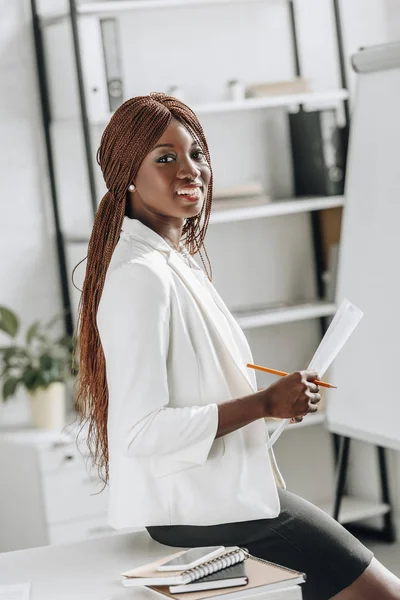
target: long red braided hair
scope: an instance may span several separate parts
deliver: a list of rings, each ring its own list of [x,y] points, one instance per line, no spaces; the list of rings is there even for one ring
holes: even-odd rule
[[[103,133],[97,155],[97,161],[101,168],[106,185],[107,191],[100,203],[95,217],[88,247],[86,271],[78,309],[77,324],[74,334],[74,356],[79,348],[78,375],[76,385],[75,409],[85,429],[85,433],[92,461],[104,482],[108,483],[108,442],[107,435],[108,393],[105,360],[96,323],[97,312],[111,258],[118,241],[126,210],[128,187],[134,180],[143,160],[167,128],[173,117],[181,122],[200,146],[211,168],[208,146],[203,130],[194,112],[180,100],[162,93],[152,93],[147,96],[134,97],[121,105],[112,116]],[[212,199],[212,170],[207,196],[199,215],[186,219],[182,232],[182,239],[191,255],[199,253],[208,277],[212,278],[211,265],[204,244],[204,240],[209,222]],[[209,274],[202,255],[203,248],[210,268]]]

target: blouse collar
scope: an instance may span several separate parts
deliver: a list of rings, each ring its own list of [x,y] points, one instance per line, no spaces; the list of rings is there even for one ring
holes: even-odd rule
[[[161,236],[149,227],[142,223],[140,220],[124,216],[121,232],[133,234],[132,235],[136,238],[146,243],[156,249],[156,250],[170,254],[171,251],[177,251]],[[182,242],[180,242],[179,249],[184,255],[193,260],[189,253]]]

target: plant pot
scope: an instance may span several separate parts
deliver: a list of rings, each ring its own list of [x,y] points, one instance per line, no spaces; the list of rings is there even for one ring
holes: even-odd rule
[[[64,427],[65,423],[65,384],[61,382],[54,382],[47,388],[39,388],[34,392],[29,393],[33,425],[37,428],[42,429],[60,429]]]

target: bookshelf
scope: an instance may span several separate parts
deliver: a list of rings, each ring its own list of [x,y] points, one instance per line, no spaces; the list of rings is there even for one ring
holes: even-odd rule
[[[268,97],[252,98],[246,98],[240,101],[222,101],[191,105],[191,107],[197,115],[201,116],[206,115],[240,112],[272,108],[295,107],[301,105],[308,107],[315,106],[319,107],[328,106],[335,106],[348,99],[349,95],[348,91],[343,89],[320,92],[311,92],[299,94],[273,95]],[[112,116],[113,112],[108,112],[103,115],[96,115],[90,118],[91,124],[105,126]],[[73,120],[73,117],[60,118],[59,121],[68,121]]]
[[[225,210],[217,210],[210,215],[210,224],[227,223],[237,221],[242,221],[254,219],[297,214],[304,212],[309,212],[344,207],[344,196],[333,196],[331,197],[324,197],[287,199],[275,200],[260,206],[233,208]]]
[[[188,8],[201,7],[214,5],[235,4],[251,4],[272,1],[270,0],[118,0],[114,1],[94,2],[83,4],[77,4],[76,9],[77,15],[89,15],[106,16],[135,11],[152,10],[159,9]],[[51,25],[69,17],[69,13],[64,12],[47,15],[42,21],[43,26]]]
[[[42,102],[47,139],[47,145],[50,177],[52,184],[54,210],[57,211],[57,188],[53,162],[51,136],[59,122],[76,121],[76,117],[69,115],[56,121],[51,119],[48,109],[45,56],[43,50],[44,31],[68,19],[72,26],[72,49],[74,53],[79,102],[79,117],[81,123],[92,206],[94,212],[98,198],[93,170],[93,153],[91,145],[94,126],[104,126],[112,114],[103,104],[96,112],[92,112],[90,106],[90,89],[85,78],[91,66],[91,58],[96,61],[102,52],[88,53],[87,40],[83,40],[80,24],[83,19],[94,19],[90,22],[95,25],[95,19],[128,12],[151,11],[182,9],[199,11],[213,5],[223,7],[228,11],[232,5],[243,5],[270,4],[270,0],[121,0],[78,4],[73,0],[69,0],[70,12],[40,18],[35,10],[35,0],[31,0],[34,10],[34,25],[35,41],[42,92]],[[220,116],[252,115],[258,112],[273,109],[284,109],[295,112],[301,104],[304,108],[329,106],[336,107],[346,105],[349,95],[343,80],[339,89],[298,94],[272,96],[260,98],[247,98],[238,102],[219,100],[203,102],[188,102],[199,116],[216,118]],[[245,222],[256,222],[260,219],[312,213],[343,207],[346,203],[343,195],[312,198],[289,198],[273,201],[262,206],[224,210],[220,209],[213,212],[210,221],[210,231],[222,225],[232,227]],[[249,307],[233,313],[244,330],[255,330],[276,325],[283,325],[303,321],[319,321],[334,315],[335,303],[325,301],[318,288],[315,300],[307,303],[299,302],[284,306],[260,306],[256,309]],[[84,236],[78,237],[64,231],[58,222],[58,244],[64,303],[66,308],[71,307],[71,301],[65,259],[66,247],[86,246],[88,239]],[[363,505],[357,514],[354,501],[344,498],[340,518],[346,522],[355,516],[382,514],[383,507],[369,503]],[[287,431],[324,424],[324,414],[309,415],[301,424],[292,425]],[[312,221],[313,241],[316,254],[320,253],[316,231],[316,222]],[[321,277],[321,267],[317,260],[314,266],[317,280]],[[276,425],[268,424],[268,430],[272,431]],[[96,68],[101,72],[105,68],[98,64]],[[99,88],[105,90],[105,79]],[[90,83],[93,89],[93,78]]]
[[[232,312],[242,329],[247,330],[256,328],[282,324],[310,319],[315,319],[332,316],[336,310],[336,304],[324,301],[317,301],[301,304],[286,305],[279,307],[265,307],[254,310],[249,309],[238,312],[234,311]]]
[[[345,525],[374,517],[386,515],[391,509],[390,505],[384,502],[380,502],[348,496],[344,496],[342,501],[338,519],[341,524]],[[333,502],[329,500],[318,505],[325,512],[333,516],[334,512]]]

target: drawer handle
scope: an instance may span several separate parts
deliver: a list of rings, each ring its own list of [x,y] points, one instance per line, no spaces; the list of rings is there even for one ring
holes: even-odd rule
[[[64,461],[68,462],[74,460],[74,455],[70,454],[66,454],[64,457]]]

